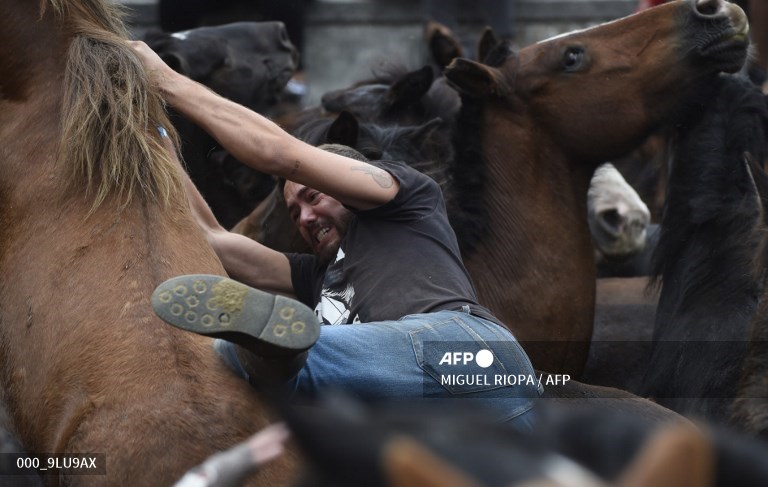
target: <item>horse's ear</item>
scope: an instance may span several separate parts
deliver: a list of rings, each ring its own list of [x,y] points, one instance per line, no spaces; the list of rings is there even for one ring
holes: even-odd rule
[[[463,49],[460,42],[448,27],[440,23],[433,21],[429,21],[425,28],[425,34],[428,41],[429,49],[432,56],[438,66],[445,67],[455,58],[464,56]]]
[[[476,97],[484,97],[492,95],[502,95],[504,91],[503,86],[499,80],[500,75],[495,68],[463,58],[456,58],[445,70],[445,76],[452,85],[461,92],[468,95]]]
[[[330,126],[327,133],[325,143],[345,145],[349,147],[356,147],[358,143],[359,131],[359,125],[358,121],[354,115],[347,111],[342,111],[333,122]]]
[[[387,96],[390,107],[395,107],[406,106],[418,102],[427,92],[431,86],[434,78],[433,70],[429,66],[425,66],[420,69],[408,73],[391,85]]]
[[[486,26],[478,43],[477,50],[477,60],[481,62],[485,62],[485,60],[488,55],[500,42],[493,30],[490,26]]]

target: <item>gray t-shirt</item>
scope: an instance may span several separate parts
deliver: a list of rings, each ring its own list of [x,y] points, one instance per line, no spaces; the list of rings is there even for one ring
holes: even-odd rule
[[[474,287],[461,259],[456,237],[449,224],[441,189],[431,178],[403,164],[377,160],[373,164],[391,173],[400,183],[399,191],[393,200],[379,207],[364,211],[351,209],[355,215],[350,224],[335,259],[325,267],[320,266],[315,256],[307,254],[287,254],[291,267],[293,288],[299,300],[313,308],[324,324],[345,324],[395,320],[407,315],[458,309],[467,304],[473,314],[498,323],[488,310],[478,305]]]

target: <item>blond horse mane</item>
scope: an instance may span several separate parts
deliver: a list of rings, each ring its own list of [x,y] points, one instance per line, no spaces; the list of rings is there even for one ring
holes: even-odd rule
[[[59,162],[70,168],[69,183],[74,191],[85,189],[87,195],[93,195],[92,212],[114,193],[126,206],[137,193],[165,204],[182,195],[182,180],[179,171],[157,130],[159,126],[165,127],[171,135],[174,146],[178,146],[178,138],[168,118],[162,99],[147,77],[142,64],[126,41],[128,37],[123,21],[123,10],[119,5],[103,0],[41,0],[41,16],[49,5],[72,40],[67,53],[61,124],[62,130]]]

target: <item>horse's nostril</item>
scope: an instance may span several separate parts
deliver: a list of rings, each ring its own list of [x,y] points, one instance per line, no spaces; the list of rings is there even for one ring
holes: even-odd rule
[[[616,209],[611,209],[600,213],[600,220],[606,225],[610,228],[614,229],[618,229],[621,225],[624,219]]]
[[[713,16],[717,15],[723,6],[723,0],[695,0],[695,8],[697,13],[704,16]]]

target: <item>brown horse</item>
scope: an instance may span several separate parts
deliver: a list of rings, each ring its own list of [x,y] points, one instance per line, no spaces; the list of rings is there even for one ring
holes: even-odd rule
[[[180,173],[158,135],[157,126],[170,127],[158,95],[150,90],[141,65],[124,39],[126,34],[116,6],[105,0],[0,0],[0,183],[2,232],[0,239],[0,379],[13,429],[28,452],[106,454],[106,476],[72,476],[71,470],[47,478],[51,484],[169,485],[211,454],[239,442],[269,422],[267,411],[246,383],[227,370],[216,357],[209,340],[173,329],[155,317],[150,306],[151,291],[163,280],[179,274],[198,272],[223,274],[222,267],[192,221],[181,186]],[[291,454],[260,472],[262,485],[281,485],[290,482],[294,459]]]
[[[466,188],[467,193],[482,190],[488,198],[475,214],[486,217],[486,233],[464,259],[478,289],[480,302],[489,306],[524,342],[536,368],[568,372],[577,378],[584,364],[591,335],[595,300],[595,265],[586,217],[586,197],[591,175],[600,163],[626,153],[671,118],[684,97],[719,71],[737,71],[745,61],[747,45],[747,22],[742,9],[721,0],[676,1],[603,25],[548,40],[525,48],[515,55],[502,44],[486,56],[484,64],[458,58],[446,69],[446,77],[463,93],[457,143],[457,163],[477,181],[477,171],[485,171],[485,186]],[[455,175],[457,185],[466,179]]]

